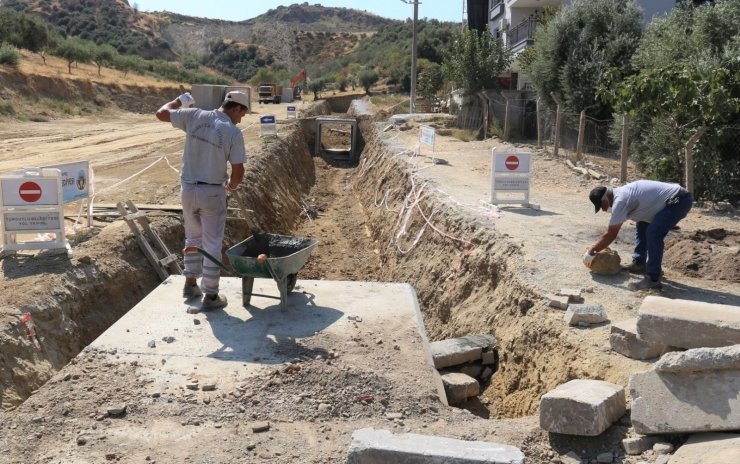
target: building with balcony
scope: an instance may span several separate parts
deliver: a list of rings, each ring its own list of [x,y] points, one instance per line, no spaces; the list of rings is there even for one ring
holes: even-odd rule
[[[529,87],[526,78],[520,77],[520,71],[516,56],[534,43],[534,33],[539,23],[538,21],[546,7],[557,8],[573,2],[570,0],[488,0],[488,29],[494,37],[502,41],[513,52],[515,59],[512,65],[510,76],[501,78],[502,84],[513,90],[525,90]],[[644,26],[657,16],[667,14],[676,4],[677,0],[637,0],[637,4],[643,9],[643,20]]]

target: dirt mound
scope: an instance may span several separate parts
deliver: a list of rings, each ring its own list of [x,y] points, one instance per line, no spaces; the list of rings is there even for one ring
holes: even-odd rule
[[[710,280],[723,280],[731,282],[740,282],[740,233],[718,228],[707,230],[699,230],[691,234],[683,234],[677,237],[669,238],[666,243],[663,265],[688,276]]]

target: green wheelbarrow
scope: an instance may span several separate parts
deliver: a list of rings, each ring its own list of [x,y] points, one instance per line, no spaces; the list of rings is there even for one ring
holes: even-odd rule
[[[277,283],[280,294],[281,309],[287,309],[287,296],[295,287],[297,280],[297,274],[306,263],[312,250],[319,242],[314,239],[288,236],[266,233],[261,233],[258,241],[254,235],[226,250],[226,254],[229,259],[231,269],[201,248],[197,248],[200,253],[215,263],[226,272],[242,279],[243,305],[249,307],[255,278],[273,278]],[[257,256],[263,253],[269,257],[262,263],[257,261]],[[278,298],[268,295],[258,295],[263,297]]]

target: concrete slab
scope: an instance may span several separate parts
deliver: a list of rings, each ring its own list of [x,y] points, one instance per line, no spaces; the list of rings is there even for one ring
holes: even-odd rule
[[[644,300],[639,310],[637,325],[637,333],[639,338],[644,340],[663,343],[682,348],[716,347],[740,344],[740,307],[728,305],[716,304],[694,301],[648,296]]]
[[[456,373],[446,373],[441,376],[444,387],[447,394],[447,399],[450,404],[456,404],[464,401],[468,398],[476,396],[480,393],[480,385],[476,379],[463,373]]]
[[[636,432],[643,434],[658,434],[731,431],[740,430],[740,399],[738,395],[740,388],[740,345],[729,347],[692,349],[685,352],[674,352],[666,354],[656,363],[654,370],[632,375],[629,384],[632,399],[631,420]]]
[[[740,434],[731,434],[714,433],[708,434],[693,435],[689,439],[671,458],[668,464],[709,464],[736,463],[740,462]]]
[[[404,346],[415,351],[412,355],[426,362],[432,371],[432,360],[415,292],[409,284],[362,282],[342,282],[301,280],[289,296],[287,309],[281,311],[277,284],[271,279],[255,279],[250,308],[242,307],[241,278],[222,278],[220,291],[230,302],[223,310],[189,313],[200,308],[201,300],[187,301],[180,296],[185,276],[171,276],[90,345],[91,349],[114,352],[118,356],[135,358],[138,364],[159,367],[165,358],[169,369],[189,372],[195,367],[201,375],[218,377],[238,366],[241,375],[259,374],[282,363],[291,362],[299,351],[295,349],[301,338],[314,336],[318,333],[338,339],[346,339],[351,325],[360,319],[363,327],[389,340],[405,338],[409,329],[422,335],[423,343]],[[438,375],[434,372],[437,393],[444,399],[444,389]],[[401,360],[407,357],[398,355],[399,364],[388,365],[389,369],[406,369]],[[310,355],[327,356],[328,352],[317,352]]]
[[[348,454],[347,464],[483,464],[524,464],[524,454],[516,447],[489,442],[474,442],[436,436],[409,434],[400,434],[396,435],[386,430],[362,429],[354,432]]]

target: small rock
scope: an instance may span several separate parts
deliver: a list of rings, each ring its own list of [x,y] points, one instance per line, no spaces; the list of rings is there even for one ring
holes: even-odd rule
[[[214,383],[207,383],[209,384],[205,384],[201,387],[202,391],[215,391],[216,389],[216,384]]]
[[[87,444],[88,440],[88,439],[85,435],[81,435],[77,437],[76,442],[78,446],[83,446]]]
[[[268,431],[270,429],[270,425],[269,422],[264,421],[262,422],[258,422],[253,424],[251,428],[253,433],[260,433]]]
[[[156,347],[156,343],[155,340],[150,340],[148,343],[148,347],[150,348],[154,348]]]
[[[399,420],[403,418],[403,414],[401,413],[386,413],[386,415],[385,415],[388,420]]]
[[[123,403],[119,405],[109,406],[107,409],[107,414],[110,416],[117,416],[122,414],[126,411],[127,407],[128,406],[124,403]]]
[[[175,338],[171,336],[165,336],[167,337],[163,337],[162,340],[163,341],[169,344],[173,343],[175,340]]]
[[[597,456],[597,462],[600,464],[611,464],[613,461],[613,454],[610,452],[605,452],[607,453],[602,453]]]
[[[187,313],[190,314],[196,314],[200,312],[198,308],[193,306],[189,306],[187,309]]]
[[[362,322],[362,318],[360,316],[350,315],[349,317],[348,315],[348,320],[351,321],[358,322]]]
[[[672,444],[664,442],[661,442],[654,444],[653,448],[652,448],[655,453],[659,455],[669,454],[673,452],[674,451],[674,447]]]
[[[198,319],[194,319],[193,321],[194,325],[200,325],[201,323],[202,322]]]
[[[197,381],[193,381],[189,382],[185,385],[188,390],[198,390],[199,386],[199,385]]]
[[[318,407],[318,411],[323,413],[328,411],[331,409],[331,405],[326,403],[320,403]]]

